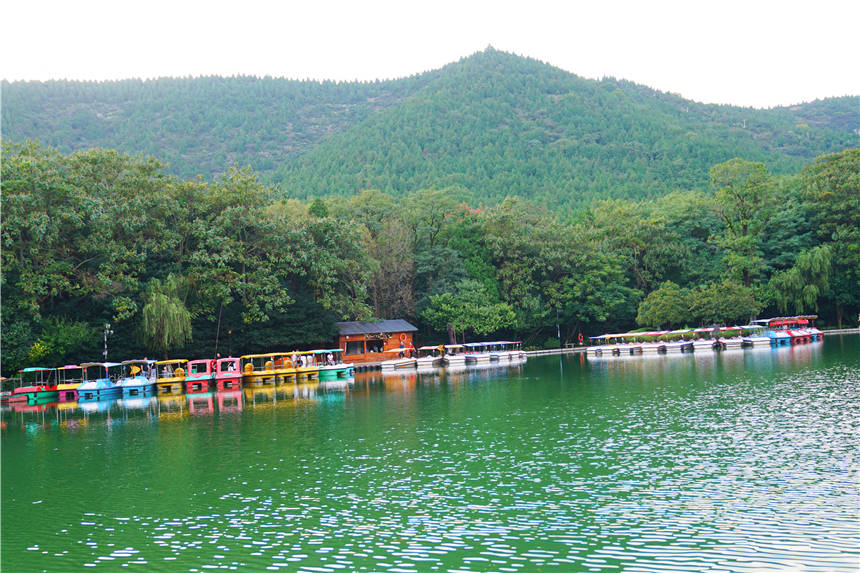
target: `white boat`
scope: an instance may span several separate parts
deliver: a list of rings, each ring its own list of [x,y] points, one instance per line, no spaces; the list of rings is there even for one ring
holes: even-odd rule
[[[481,342],[479,343],[466,343],[465,346],[468,350],[465,356],[467,364],[479,364],[491,362],[492,357],[488,347],[488,343]]]
[[[663,343],[659,342],[645,342],[641,344],[642,354],[657,354],[663,347]]]
[[[720,343],[723,349],[728,350],[738,349],[742,348],[743,340],[739,335],[735,337],[729,337],[720,339]]]
[[[388,371],[398,369],[402,369],[415,368],[417,364],[417,360],[413,357],[405,355],[410,351],[404,347],[403,348],[385,351],[387,353],[396,353],[395,357],[384,361],[380,365],[383,371]]]
[[[685,341],[670,341],[665,343],[665,353],[678,353],[682,352],[683,348],[685,345]]]
[[[465,348],[463,345],[456,344],[452,345],[444,345],[444,354],[443,359],[445,364],[449,366],[458,366],[465,365],[465,354],[464,352]]]
[[[422,346],[417,349],[418,355],[416,362],[418,368],[426,368],[438,366],[442,366],[444,361],[443,356],[443,346],[440,345],[436,346]]]
[[[715,340],[708,338],[701,338],[693,341],[693,348],[694,352],[699,351],[710,351],[714,350],[715,346]]]

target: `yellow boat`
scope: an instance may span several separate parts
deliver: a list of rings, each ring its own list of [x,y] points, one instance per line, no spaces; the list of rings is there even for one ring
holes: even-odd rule
[[[73,371],[81,371],[81,367],[77,365],[66,365],[58,368],[58,382],[57,386],[59,402],[75,402],[78,397],[77,391],[82,382],[82,376],[80,372],[77,373],[77,377],[69,373]]]
[[[260,354],[246,355],[241,357],[243,380],[244,387],[258,387],[271,385],[275,385],[275,379],[276,375],[273,354]]]
[[[326,351],[311,350],[309,351],[298,351],[291,353],[294,367],[297,378],[310,379],[318,379],[320,367],[320,359],[321,353]]]
[[[166,394],[181,394],[184,390],[184,384],[186,376],[186,365],[189,360],[183,359],[160,360],[154,364],[157,370],[156,385],[156,390],[159,395]]]
[[[276,378],[275,383],[278,385],[294,381],[297,373],[294,365],[292,353],[282,353],[273,353],[269,355],[273,364],[273,368]]]

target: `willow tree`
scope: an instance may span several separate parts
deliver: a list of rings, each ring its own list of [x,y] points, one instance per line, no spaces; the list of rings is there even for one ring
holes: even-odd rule
[[[180,295],[186,288],[186,282],[183,277],[171,274],[164,281],[154,278],[149,282],[145,297],[146,302],[142,310],[144,339],[148,347],[161,353],[166,360],[169,350],[181,347],[192,339],[191,315]]]

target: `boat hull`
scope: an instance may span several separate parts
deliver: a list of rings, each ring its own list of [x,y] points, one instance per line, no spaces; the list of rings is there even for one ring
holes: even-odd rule
[[[122,390],[123,397],[145,396],[154,394],[156,389],[154,383],[151,382],[123,385]]]
[[[79,402],[88,401],[94,401],[121,397],[122,393],[122,388],[118,386],[107,387],[85,388],[83,386],[78,388],[78,394],[77,398]]]

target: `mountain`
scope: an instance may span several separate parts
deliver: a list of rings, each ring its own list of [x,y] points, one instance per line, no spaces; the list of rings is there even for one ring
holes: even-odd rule
[[[104,147],[153,156],[169,164],[169,171],[183,177],[214,177],[235,163],[249,165],[290,196],[304,198],[334,194],[348,195],[367,187],[400,194],[428,187],[457,187],[479,204],[515,194],[555,205],[577,206],[600,197],[638,198],[659,196],[676,189],[706,188],[709,167],[735,157],[764,162],[773,173],[794,173],[817,155],[859,145],[860,97],[845,97],[765,110],[701,104],[618,79],[587,80],[541,62],[489,49],[439,69],[399,80],[359,83],[300,81],[273,78],[215,77],[104,82],[3,82],[2,87],[2,137],[15,141],[34,138],[65,152],[92,147]]]

